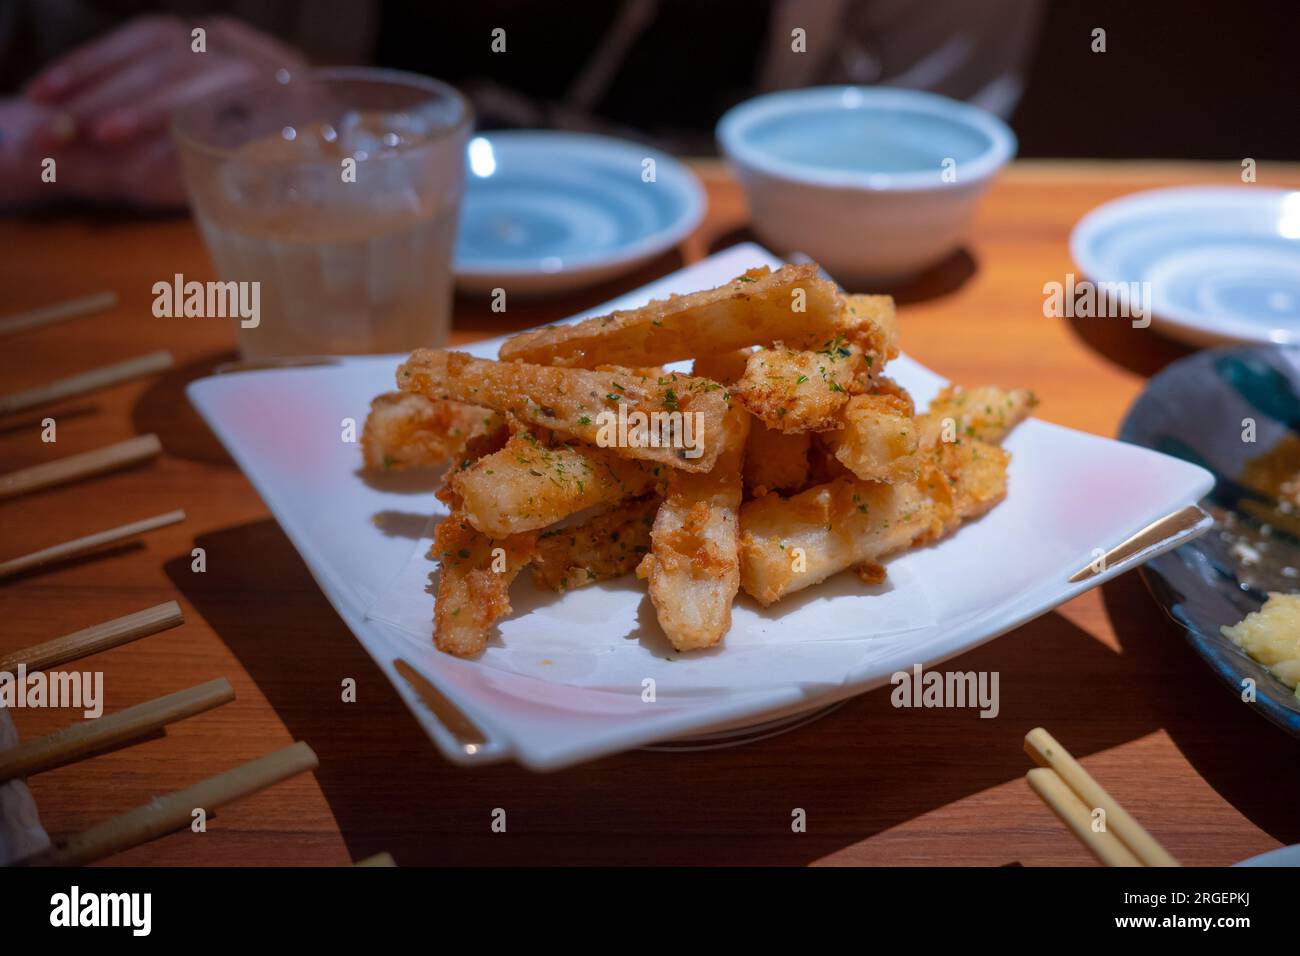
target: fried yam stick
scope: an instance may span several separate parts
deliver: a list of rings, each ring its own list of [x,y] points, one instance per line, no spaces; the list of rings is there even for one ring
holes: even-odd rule
[[[537,556],[530,567],[535,585],[555,591],[566,591],[599,581],[618,577],[633,571],[650,547],[650,532],[662,499],[651,494],[625,501],[583,523],[571,527],[551,529],[540,533],[537,544]]]
[[[453,512],[437,526],[429,558],[441,563],[435,609],[435,643],[439,650],[461,657],[475,656],[485,649],[494,623],[510,613],[509,588],[519,571],[535,556],[537,533],[531,532],[494,539],[476,530],[462,513]]]
[[[361,443],[366,470],[374,472],[436,465],[457,456],[470,439],[499,429],[503,423],[501,415],[483,408],[452,401],[438,401],[403,392],[390,392],[373,399],[362,433]]]
[[[754,421],[751,426],[745,449],[743,472],[745,490],[753,497],[760,497],[768,491],[790,491],[802,488],[809,480],[812,437],[811,432],[784,432],[766,427],[762,422]]]
[[[935,397],[926,413],[929,424],[928,433],[932,438],[937,429],[939,439],[950,442],[957,438],[973,438],[995,444],[1000,443],[1018,423],[1026,418],[1039,402],[1030,389],[1003,390],[994,386],[983,386],[967,389],[956,386],[948,386]]]
[[[860,480],[894,483],[913,479],[917,476],[921,461],[921,437],[910,400],[891,394],[854,395],[839,414],[839,429],[822,433],[820,438],[827,450]]]
[[[654,379],[626,368],[574,369],[480,360],[462,353],[418,349],[398,370],[397,381],[402,391],[477,404],[516,416],[519,420],[592,445],[608,447],[621,457],[653,462],[686,471],[707,472],[712,469],[721,444],[710,437],[720,435],[730,399],[718,382],[672,373]],[[620,414],[627,427],[619,429]]]
[[[878,373],[885,363],[897,357],[898,353],[899,330],[894,299],[888,295],[853,294],[845,296],[839,330],[875,359],[873,371]]]
[[[752,345],[769,345],[781,340],[794,347],[810,347],[833,336],[843,302],[835,285],[818,277],[815,265],[786,265],[775,272],[757,268],[718,288],[659,300],[637,309],[622,311],[576,323],[552,326],[515,335],[500,348],[502,360],[591,368],[606,364],[629,366],[660,365],[697,356],[717,354]]]
[[[865,577],[878,578],[877,564],[890,554],[937,539],[955,530],[962,522],[984,514],[1006,496],[1008,454],[999,447],[968,438],[958,443],[943,443],[928,455],[917,480],[892,484],[841,477],[784,500],[773,493],[745,504],[741,510],[741,580],[743,589],[765,606],[791,593],[820,582],[836,572],[854,567],[864,567]]]
[[[713,472],[703,475],[675,471],[669,475],[666,496],[656,516],[651,535],[651,551],[637,568],[637,576],[648,580],[649,590],[661,626],[676,650],[701,649],[717,643],[731,626],[731,607],[740,582],[738,554],[738,509],[742,496],[741,465],[751,417],[738,406],[728,413],[720,452]]]
[[[770,428],[788,432],[827,431],[838,427],[837,414],[850,398],[849,388],[857,375],[865,366],[865,354],[860,347],[838,335],[824,343],[820,350],[761,349],[748,358],[744,374],[731,389],[750,412]]]
[[[861,564],[875,562],[907,547],[931,530],[937,510],[919,481],[892,485],[840,478],[784,499],[773,493],[746,503],[740,511],[741,531],[740,550],[741,586],[765,607],[786,595],[821,582],[837,572]]]
[[[478,459],[468,467],[450,474],[448,482],[464,515],[477,530],[498,537],[542,528],[586,509],[644,493],[656,483],[655,466],[619,457],[612,449],[556,441],[541,429],[519,431],[511,437],[501,450]]]

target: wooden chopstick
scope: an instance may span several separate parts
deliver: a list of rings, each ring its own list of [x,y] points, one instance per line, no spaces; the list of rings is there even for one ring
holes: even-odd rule
[[[158,455],[161,451],[161,444],[156,434],[147,434],[87,452],[72,455],[51,462],[22,469],[0,476],[0,499],[12,497],[136,464]]]
[[[83,555],[109,544],[182,521],[186,518],[184,510],[176,510],[69,541],[26,555],[0,563],[0,579],[7,577],[50,563]]]
[[[27,311],[0,319],[0,335],[7,335],[28,329],[44,326],[75,317],[113,308],[118,302],[116,292],[105,291]]]
[[[157,606],[112,620],[30,647],[0,656],[0,672],[15,673],[20,665],[31,671],[42,670],[103,651],[178,625],[183,622],[183,613],[176,601],[169,601]]]
[[[320,765],[317,756],[305,742],[298,742],[290,746],[211,777],[183,790],[156,798],[149,803],[103,822],[25,861],[32,865],[77,866],[84,865],[191,825],[193,809],[201,808],[208,812],[255,793],[298,774],[316,769]]]
[[[75,724],[42,738],[32,740],[0,753],[0,782],[20,777],[26,777],[71,763],[87,755],[127,741],[137,740],[172,723],[217,707],[234,699],[234,690],[224,677],[124,709],[108,716]]]
[[[1029,785],[1086,848],[1105,866],[1139,867],[1144,864],[1109,830],[1099,832],[1092,829],[1091,811],[1053,769],[1040,767],[1028,771],[1027,778]]]
[[[135,378],[165,370],[173,366],[173,358],[168,351],[158,351],[56,381],[36,388],[0,397],[0,416],[8,415],[36,406],[92,391]]]
[[[1052,769],[1078,797],[1085,807],[1102,808],[1105,812],[1106,827],[1122,841],[1143,866],[1175,867],[1182,865],[1126,810],[1042,727],[1031,730],[1025,737],[1024,750],[1040,766]]]

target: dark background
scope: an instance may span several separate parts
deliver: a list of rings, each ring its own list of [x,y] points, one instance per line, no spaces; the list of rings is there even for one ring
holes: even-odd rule
[[[1024,156],[1220,159],[1300,159],[1300,124],[1297,119],[1300,1],[1285,0],[1045,0],[1022,99],[1011,118]],[[560,97],[616,14],[614,0],[357,0],[374,38],[356,38],[357,58],[437,76],[469,88],[490,83],[545,101]],[[751,94],[773,0],[661,0],[659,18],[639,37],[595,112],[630,135],[666,139],[693,153],[711,149],[713,124],[725,109]],[[65,50],[141,13],[162,11],[197,17],[232,10],[331,63],[340,59],[334,51],[311,48],[324,32],[322,21],[348,10],[348,0],[69,0],[0,0],[0,93],[15,93],[48,56]],[[503,24],[511,37],[509,56],[494,55],[482,39]],[[1091,53],[1091,30],[1107,30],[1107,53]],[[75,22],[52,14],[65,6],[81,11]]]
[[[1300,159],[1300,2],[1293,0],[1176,3],[1145,0],[1087,2],[1049,2],[1023,98],[1012,117],[1022,156],[1053,156],[1215,159],[1240,158]],[[1107,29],[1107,53],[1090,53],[1091,30],[1099,26]]]
[[[1295,0],[1184,0],[1047,0],[1023,96],[1010,121],[1020,139],[1020,156],[1057,157],[1226,159],[1243,158],[1300,159],[1300,3]],[[673,0],[662,5],[671,15],[690,9],[691,32],[649,30],[629,55],[630,72],[642,81],[617,83],[599,111],[614,120],[652,132],[663,126],[690,127],[707,134],[722,111],[750,95],[755,59],[769,18],[767,0]],[[545,31],[548,42],[527,49],[519,43],[507,58],[491,54],[486,45],[433,42],[452,35],[487,35],[501,17],[473,2],[449,4],[385,3],[379,60],[427,72],[430,48],[439,50],[435,74],[462,85],[486,78],[541,96],[558,96],[572,78],[579,49],[585,52],[610,23],[611,3],[573,0],[563,3],[522,3],[510,16],[511,30]],[[1107,53],[1091,53],[1092,29],[1106,29]]]

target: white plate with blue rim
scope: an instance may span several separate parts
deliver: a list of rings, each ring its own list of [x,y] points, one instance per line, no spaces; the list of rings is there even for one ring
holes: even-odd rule
[[[455,256],[457,285],[464,291],[488,293],[497,288],[517,294],[547,294],[575,290],[627,272],[675,246],[699,224],[706,207],[705,195],[696,177],[681,163],[663,152],[636,143],[588,134],[548,131],[507,131],[476,135],[468,145],[466,184]]]
[[[1154,324],[1170,336],[1197,346],[1227,343],[1300,344],[1300,191],[1245,185],[1237,187],[1178,187],[1141,192],[1102,205],[1082,218],[1071,234],[1071,253],[1079,269],[1094,283],[1113,283],[1117,300],[1123,303],[1146,287]]]

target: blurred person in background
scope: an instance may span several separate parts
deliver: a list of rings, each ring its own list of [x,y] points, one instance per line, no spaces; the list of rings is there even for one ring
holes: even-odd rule
[[[59,198],[166,208],[183,205],[184,196],[167,120],[174,109],[224,88],[313,65],[369,63],[432,75],[458,85],[474,102],[479,128],[542,127],[599,132],[644,141],[678,153],[711,154],[713,125],[725,109],[758,93],[784,88],[837,83],[878,84],[928,90],[974,103],[1006,117],[1016,105],[1035,38],[1042,0],[694,0],[568,0],[564,4],[492,0],[451,4],[398,0],[176,0],[150,3],[127,0],[4,0],[0,14],[0,205],[12,206]],[[41,161],[48,156],[58,161],[55,183],[41,182]],[[191,30],[204,28],[206,52],[193,51]],[[505,52],[493,48],[493,29],[504,29]]]

